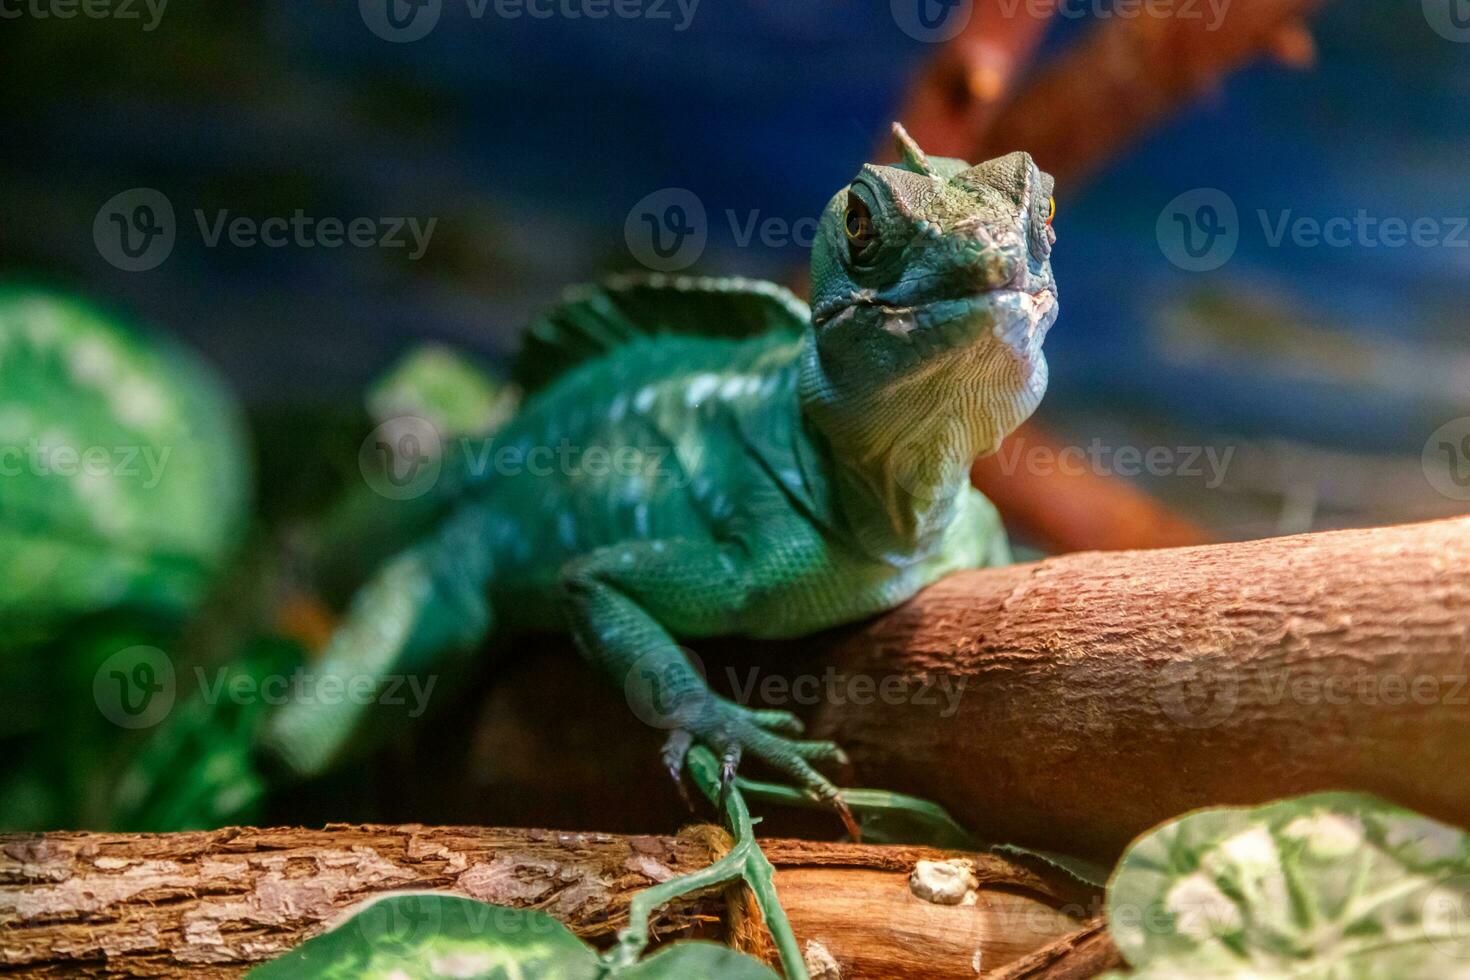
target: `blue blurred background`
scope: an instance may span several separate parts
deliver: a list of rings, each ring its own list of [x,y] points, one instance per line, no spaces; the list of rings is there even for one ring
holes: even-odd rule
[[[685,187],[703,204],[709,241],[692,270],[793,280],[806,258],[802,243],[744,232],[769,217],[799,229],[866,158],[934,46],[901,30],[888,3],[770,0],[645,3],[641,18],[475,17],[467,0],[444,0],[438,23],[418,41],[385,41],[355,1],[169,4],[158,17],[139,1],[137,20],[24,16],[0,21],[0,276],[68,285],[180,333],[208,355],[255,408],[350,401],[403,350],[430,337],[503,361],[526,319],[568,283],[636,262],[623,231],[631,209],[654,191]],[[1420,459],[1433,432],[1470,411],[1470,46],[1435,29],[1436,0],[1335,0],[1313,22],[1319,55],[1310,71],[1259,63],[1149,136],[1083,186],[1062,188],[1055,262],[1064,314],[1049,343],[1054,383],[1042,419],[1067,442],[1229,449],[1225,477],[1155,474],[1144,485],[1226,537],[1423,518],[1470,508],[1434,487]],[[403,248],[208,248],[193,215],[208,214],[416,217],[436,224],[420,259]],[[156,269],[127,273],[108,262],[93,239],[94,217],[109,198],[136,186],[161,190],[178,214],[176,247]],[[1201,187],[1221,190],[1237,211],[1234,256],[1215,269],[1188,272],[1170,260],[1169,211]],[[1378,238],[1337,246],[1271,238],[1281,220],[1354,218],[1360,211],[1375,219],[1433,220],[1436,241],[1391,247]],[[1096,26],[1094,16],[1056,19],[1039,55],[1041,63]]]

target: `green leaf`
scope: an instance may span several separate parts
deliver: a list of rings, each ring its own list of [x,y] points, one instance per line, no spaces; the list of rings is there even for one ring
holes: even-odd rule
[[[1108,923],[1117,946],[1142,978],[1250,977],[1421,980],[1470,979],[1470,837],[1459,830],[1365,795],[1329,792],[1254,808],[1212,809],[1189,814],[1152,831],[1131,845],[1113,876],[1108,895]]]
[[[428,420],[444,435],[477,435],[497,431],[515,412],[520,397],[517,389],[486,374],[452,348],[437,344],[427,344],[415,349],[394,366],[387,375],[372,386],[367,395],[368,410],[380,423],[399,416],[412,415]]]
[[[682,942],[662,950],[636,965],[612,972],[609,976],[631,980],[695,980],[700,977],[715,980],[779,980],[771,969],[754,959],[729,948],[706,942]]]
[[[990,851],[1014,857],[1034,859],[1048,866],[1062,871],[1078,881],[1096,888],[1104,888],[1108,878],[1107,867],[1088,860],[1056,852],[1033,849],[1011,844],[999,844],[991,847]]]
[[[440,893],[397,894],[371,903],[346,922],[247,974],[250,980],[428,980],[435,977],[458,980],[597,980],[614,977],[629,980],[777,980],[776,974],[756,960],[725,947],[703,942],[677,943],[636,964],[620,968],[609,966],[562,924],[545,913],[503,907]]]
[[[598,956],[557,920],[543,913],[506,908],[450,895],[423,893],[395,895],[372,903],[342,925],[308,941],[280,958],[249,971],[250,980],[394,980],[443,977],[467,980],[595,980],[599,975]]]
[[[32,288],[0,286],[0,459],[5,487],[0,506],[0,621],[6,645],[16,636],[42,638],[73,617],[124,605],[180,612],[192,607],[242,531],[250,483],[240,419],[230,395],[196,358],[166,339],[136,330],[75,299]]]

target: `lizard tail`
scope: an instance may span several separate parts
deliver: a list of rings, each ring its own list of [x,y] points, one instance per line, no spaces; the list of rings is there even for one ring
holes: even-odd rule
[[[416,719],[428,709],[434,696],[448,693],[440,684],[441,676],[455,672],[491,628],[492,614],[486,595],[493,570],[483,514],[471,505],[455,513],[434,536],[388,560],[353,599],[347,614],[322,652],[293,677],[285,699],[265,723],[261,746],[297,776],[319,775],[360,742],[368,729],[380,734],[389,722]]]

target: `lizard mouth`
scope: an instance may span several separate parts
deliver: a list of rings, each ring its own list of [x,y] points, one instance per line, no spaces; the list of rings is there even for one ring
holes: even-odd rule
[[[1021,289],[999,289],[961,298],[942,299],[919,305],[898,307],[876,304],[875,308],[882,314],[881,327],[888,333],[905,341],[923,355],[969,346],[988,335],[1000,341],[1020,360],[1028,363],[1034,359],[1058,311],[1055,293],[1049,286],[1033,292]]]

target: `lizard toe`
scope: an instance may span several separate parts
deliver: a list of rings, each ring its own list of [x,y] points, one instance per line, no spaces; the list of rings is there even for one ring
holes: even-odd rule
[[[782,734],[801,735],[805,728],[804,723],[793,713],[781,710],[753,709],[745,709],[746,716],[754,725],[767,731]]]

